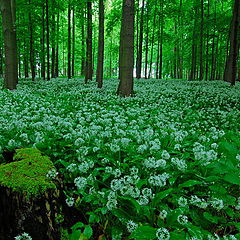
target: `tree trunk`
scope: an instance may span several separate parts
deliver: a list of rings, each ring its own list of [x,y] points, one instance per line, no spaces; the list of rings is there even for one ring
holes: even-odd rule
[[[76,75],[75,74],[75,10],[73,5],[72,18],[72,76]]]
[[[98,84],[98,88],[102,88],[103,82],[103,70],[104,52],[104,0],[99,0],[99,28],[98,45],[98,61],[96,79]]]
[[[148,6],[149,8],[149,3],[147,3],[146,16],[146,43],[145,58],[145,79],[147,79],[148,75],[147,77],[148,69],[148,52],[149,36],[149,15],[148,10],[149,12]]]
[[[152,37],[151,41],[152,39],[151,46],[150,61],[150,67],[148,75],[148,78],[151,78],[152,71],[153,55],[154,47],[155,35],[155,31],[156,27],[155,29],[156,17],[156,7],[155,5],[154,14],[153,25],[154,27],[152,33]]]
[[[52,31],[51,36],[52,34],[51,40],[52,38],[52,47],[51,64],[51,78],[55,78],[55,68],[56,52],[56,30],[55,13],[55,4],[56,4],[55,0],[52,0],[52,21],[51,26],[52,24],[52,29],[51,29]]]
[[[55,77],[59,77],[59,29],[60,15],[59,10],[58,8],[57,19],[57,33],[56,46],[57,44],[56,49],[56,55],[55,70]]]
[[[49,4],[48,0],[46,0],[46,28],[47,38],[46,36],[47,44],[47,80],[50,80],[50,36],[49,21]]]
[[[69,1],[68,6],[68,79],[71,79],[71,73],[72,75],[71,66],[71,6]]]
[[[203,38],[204,22],[204,0],[201,0],[201,19],[200,34],[200,74],[199,79],[202,80],[203,80]]]
[[[34,45],[33,28],[33,24],[31,10],[29,12],[28,18],[29,16],[29,30],[30,40],[29,38],[30,42],[29,41],[30,49],[30,64],[32,80],[33,82],[35,79],[35,74],[36,76],[35,69],[35,56]],[[30,10],[32,6],[31,1],[32,0],[29,0],[29,4]]]
[[[85,79],[85,83],[88,83],[89,80],[92,80],[93,70],[92,53],[92,4],[91,0],[88,0],[87,3],[87,42],[86,40],[87,45],[86,62],[86,68]]]
[[[192,46],[192,54],[191,69],[189,77],[189,80],[193,80],[196,79],[196,71],[197,65],[196,67],[197,59],[197,54],[196,37],[196,29],[197,21],[197,17],[198,13],[197,15],[198,9],[196,4],[195,9],[195,17],[193,29]]]
[[[45,80],[46,77],[45,72],[46,72],[45,65],[45,4],[43,1],[42,6],[42,29],[41,44],[42,48],[40,49],[42,49],[41,56],[41,77]]]
[[[139,39],[139,43],[137,55],[136,73],[136,78],[139,79],[141,78],[142,64],[142,60],[143,44],[143,31],[144,15],[144,11],[145,1],[143,0],[141,13],[140,22],[140,26]]]
[[[164,17],[163,13],[164,5],[163,0],[161,0],[160,6],[161,14],[161,21],[160,36],[160,58],[159,62],[160,60],[159,67],[159,79],[162,79],[162,75],[163,63],[163,39],[164,23]]]
[[[133,95],[133,78],[134,56],[134,0],[123,0],[122,12],[121,29],[120,41],[121,45],[120,47],[121,51],[121,55],[120,70],[119,68],[121,78],[120,79],[119,85],[118,87],[117,94],[124,97]]]
[[[15,6],[10,4],[15,4],[15,1],[3,0],[0,2],[1,4],[2,19],[3,31],[4,40],[5,54],[5,75],[4,84],[5,88],[12,90],[15,89],[18,81],[18,67],[17,50],[16,29],[16,25],[14,21],[16,19],[15,16]]]
[[[231,27],[230,42],[230,47],[229,54],[227,58],[226,65],[224,73],[224,80],[230,82],[233,87],[235,85],[237,70],[238,46],[239,48],[238,43],[239,25],[240,11],[240,0],[235,0],[233,10],[233,14]]]
[[[209,66],[209,58],[208,60],[209,56],[209,28],[207,28],[206,44],[206,65],[205,69],[206,67],[205,72],[205,80],[206,80],[210,79],[208,77],[209,68],[208,70]],[[207,21],[209,21],[210,17],[210,0],[208,0],[208,10]]]

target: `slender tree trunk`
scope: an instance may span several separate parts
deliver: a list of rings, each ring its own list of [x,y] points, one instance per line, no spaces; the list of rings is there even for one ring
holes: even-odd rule
[[[46,30],[47,38],[46,36],[47,46],[47,80],[50,80],[50,36],[49,21],[49,4],[48,0],[46,0]]]
[[[197,59],[197,54],[196,37],[196,29],[197,21],[197,17],[198,13],[197,15],[198,9],[196,4],[195,9],[195,17],[193,29],[192,46],[192,56],[191,65],[191,69],[189,77],[189,80],[193,80],[196,79],[196,73],[197,65],[196,67]]]
[[[52,0],[52,25],[51,23],[52,27],[52,51],[51,60],[52,58],[51,63],[51,78],[55,78],[56,77],[55,74],[55,66],[56,50],[56,30],[55,13],[55,4],[56,4],[55,0]]]
[[[15,5],[15,1],[3,0],[1,0],[0,4],[2,15],[3,34],[4,38],[5,56],[5,73],[4,84],[5,88],[12,90],[16,89],[16,87],[18,80],[18,69],[17,48],[16,31],[15,14],[16,9],[14,3]]]
[[[29,41],[30,49],[30,65],[31,69],[32,81],[36,80],[35,79],[35,56],[34,45],[33,28],[33,24],[31,11],[29,11],[29,26],[30,40],[29,38],[30,42]],[[30,8],[32,7],[31,2],[31,0],[29,0],[29,4]]]
[[[216,15],[216,1],[215,3],[214,18],[214,29],[213,33],[212,48],[212,54],[211,69],[211,75],[210,79],[213,80],[215,79],[216,70],[215,67],[215,60],[216,58],[215,53],[216,55],[215,50],[216,46],[215,45],[216,37],[215,39],[216,35],[216,20],[217,16]]]
[[[230,82],[233,87],[235,85],[237,70],[237,62],[239,46],[238,43],[239,25],[240,25],[239,21],[240,15],[240,0],[235,0],[233,10],[233,14],[231,27],[230,42],[230,47],[229,54],[227,58],[225,70],[224,75],[224,80]]]
[[[72,76],[76,75],[75,74],[75,9],[73,5],[72,18]]]
[[[149,80],[151,77],[152,71],[153,55],[154,47],[155,35],[155,31],[156,27],[155,29],[156,19],[156,7],[155,5],[154,14],[153,25],[154,27],[152,33],[152,39],[151,46],[150,61],[150,66],[148,76]]]
[[[71,79],[71,73],[72,75],[71,66],[71,6],[69,1],[68,6],[68,79]]]
[[[41,77],[45,80],[46,77],[45,72],[46,72],[45,65],[45,2],[43,2],[42,5],[42,29],[41,44],[42,48],[41,46],[42,53],[41,51]]]
[[[206,64],[205,75],[205,79],[208,80],[209,78],[208,79],[209,67],[209,58],[208,60],[209,56],[209,28],[207,28],[206,44]],[[209,21],[210,17],[210,0],[208,0],[208,10],[207,21]]]
[[[59,10],[58,8],[57,19],[57,33],[56,46],[57,44],[56,49],[56,55],[55,70],[55,76],[56,78],[59,77],[59,31],[60,15]]]
[[[92,52],[92,4],[91,0],[88,0],[87,3],[87,42],[86,40],[87,45],[86,62],[86,68],[85,79],[85,83],[88,83],[89,80],[92,80],[93,69]]]
[[[121,74],[119,75],[121,76],[117,92],[117,94],[124,97],[133,95],[133,78],[134,56],[134,0],[123,0],[122,12],[121,29],[120,42],[122,46],[120,46],[121,52],[121,57],[120,68],[119,70]]]
[[[146,43],[145,58],[145,79],[147,79],[148,75],[147,77],[148,69],[148,53],[149,37],[149,13],[148,13],[149,11],[148,6],[149,8],[149,4],[147,2],[146,22]]]
[[[144,14],[145,0],[143,0],[141,12],[140,23],[139,41],[138,48],[137,56],[136,73],[136,78],[139,79],[141,78],[142,66],[142,60],[143,44],[143,32]]]
[[[164,24],[164,16],[163,14],[164,4],[163,0],[161,0],[160,4],[161,18],[161,22],[160,37],[161,41],[160,39],[160,56],[159,71],[159,79],[162,79],[163,65],[163,40]]]
[[[158,40],[157,51],[157,55],[156,70],[156,74],[155,76],[157,80],[159,77],[159,68],[160,52],[160,45],[161,33],[160,35],[161,31],[161,18],[159,14],[159,19],[158,24],[159,22],[158,29]]]
[[[99,0],[99,28],[98,45],[98,61],[96,79],[98,84],[98,88],[102,88],[103,82],[103,70],[104,52],[104,0]]]
[[[200,34],[200,74],[199,79],[202,80],[203,80],[203,73],[204,75],[203,70],[203,38],[204,22],[204,0],[201,0],[201,19]]]

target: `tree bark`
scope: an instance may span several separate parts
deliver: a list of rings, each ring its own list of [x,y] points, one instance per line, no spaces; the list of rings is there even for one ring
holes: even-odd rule
[[[49,21],[49,2],[50,1],[46,0],[46,30],[47,38],[46,36],[47,46],[47,80],[50,80],[50,36]]]
[[[29,38],[30,42],[29,41],[30,49],[30,64],[32,80],[33,82],[35,79],[35,74],[36,76],[35,69],[35,56],[34,45],[33,28],[33,24],[31,11],[32,3],[31,5],[31,0],[29,0],[29,8],[30,8],[28,17],[29,23],[29,30],[30,40]]]
[[[71,79],[71,73],[72,75],[71,66],[71,6],[69,1],[68,6],[68,79]]]
[[[87,39],[86,43],[87,45],[86,62],[85,82],[86,83],[88,83],[89,80],[92,80],[93,70],[92,50],[92,4],[91,0],[88,0],[87,3]]]
[[[117,92],[117,94],[123,97],[131,96],[133,93],[133,78],[134,56],[134,0],[123,0],[122,10],[121,31],[120,41],[121,45],[120,47],[121,51],[121,59],[119,73],[120,71],[120,80]]]
[[[139,43],[137,55],[136,73],[136,78],[139,79],[141,78],[142,64],[142,60],[143,44],[143,29],[144,17],[144,13],[145,1],[143,0],[141,12],[140,23],[139,41]]]
[[[42,29],[41,44],[42,48],[40,49],[42,50],[41,55],[41,76],[45,81],[46,76],[45,71],[46,73],[45,60],[45,2],[43,2],[42,5]]]
[[[98,45],[98,61],[96,79],[98,84],[98,88],[102,88],[103,82],[103,70],[104,52],[104,0],[99,0],[99,28]]]
[[[5,56],[5,75],[4,84],[5,88],[12,90],[15,89],[18,81],[18,67],[17,50],[16,29],[16,25],[14,21],[16,19],[15,16],[15,6],[10,4],[15,4],[15,1],[3,0],[0,2],[1,6],[2,17],[3,33],[4,38]]]
[[[75,74],[75,9],[73,5],[72,18],[72,76],[76,75]]]
[[[200,72],[199,79],[202,80],[203,80],[203,38],[204,22],[204,0],[201,0],[201,20],[200,35]]]
[[[231,27],[230,42],[230,47],[229,54],[227,58],[226,63],[224,74],[224,80],[230,82],[233,87],[235,84],[237,72],[237,68],[238,48],[238,40],[239,28],[240,22],[239,24],[240,12],[240,0],[235,0],[233,10],[233,14]]]

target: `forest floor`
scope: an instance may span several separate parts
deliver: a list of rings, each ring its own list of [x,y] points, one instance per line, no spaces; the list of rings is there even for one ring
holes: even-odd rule
[[[240,239],[240,198],[239,194],[240,178],[240,84],[231,88],[227,83],[219,81],[143,80],[135,81],[135,96],[131,98],[121,98],[116,95],[118,80],[104,80],[104,89],[97,89],[94,82],[85,85],[82,80],[70,80],[58,79],[49,81],[20,81],[17,91],[0,90],[0,153],[13,150],[18,147],[35,147],[51,158],[64,181],[66,198],[66,205],[82,213],[82,218],[69,232],[69,239],[76,239],[81,235],[85,239],[127,239],[148,240],[153,239],[219,239],[218,236],[225,239]],[[66,229],[64,238],[68,239]]]

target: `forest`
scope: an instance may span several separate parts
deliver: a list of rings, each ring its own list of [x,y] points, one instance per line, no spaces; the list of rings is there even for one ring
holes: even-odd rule
[[[206,240],[240,240],[240,64],[239,56],[240,42],[240,0],[0,0],[1,15],[0,20],[0,110],[0,240]]]

